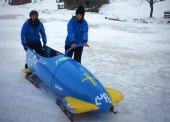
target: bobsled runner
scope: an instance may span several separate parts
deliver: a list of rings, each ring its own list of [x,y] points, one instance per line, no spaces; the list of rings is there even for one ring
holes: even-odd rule
[[[44,83],[52,90],[61,97],[56,100],[57,105],[63,110],[63,111],[68,117],[72,122],[73,120],[73,115],[79,114],[87,112],[90,112],[94,114],[101,114],[111,110],[112,111],[114,112],[114,105],[120,101],[123,100],[124,96],[121,92],[115,90],[110,88],[104,88],[104,87],[96,77],[88,70],[82,65],[73,59],[67,56],[67,55],[57,51],[47,46],[44,46],[44,56],[41,56],[35,53],[35,52],[28,48],[26,54],[26,62],[28,66],[29,67],[23,70],[28,76],[31,72],[31,75],[35,76]],[[38,84],[35,85],[38,86]]]

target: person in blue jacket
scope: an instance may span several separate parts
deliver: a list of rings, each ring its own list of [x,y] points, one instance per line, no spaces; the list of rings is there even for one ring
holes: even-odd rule
[[[81,63],[81,58],[83,50],[83,46],[90,46],[87,44],[88,40],[88,24],[86,20],[84,19],[85,11],[84,7],[83,6],[79,6],[76,10],[76,16],[73,16],[68,23],[67,26],[68,35],[67,35],[65,43],[65,50],[66,52],[69,48],[73,48],[74,49],[70,51],[67,55],[71,58],[74,52],[74,59],[80,63]]]
[[[28,46],[31,50],[33,50],[38,54],[42,56],[43,56],[43,50],[42,45],[40,39],[42,37],[43,44],[45,45],[47,42],[46,34],[45,31],[44,27],[42,23],[38,18],[38,12],[36,10],[32,10],[29,15],[30,18],[23,24],[21,32],[21,42],[26,52]]]

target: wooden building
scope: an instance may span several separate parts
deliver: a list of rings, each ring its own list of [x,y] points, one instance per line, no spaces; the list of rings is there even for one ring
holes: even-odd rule
[[[31,3],[32,0],[8,0],[9,4],[12,5],[19,5],[29,3]]]
[[[88,11],[93,11],[97,12],[99,8],[101,5],[109,3],[109,0],[64,0],[65,5],[67,9],[74,9],[78,7],[79,5],[83,5],[86,9],[87,11],[90,10]]]

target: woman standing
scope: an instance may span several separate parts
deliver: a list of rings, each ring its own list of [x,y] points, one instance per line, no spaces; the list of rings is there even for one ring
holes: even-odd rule
[[[21,43],[23,46],[25,50],[27,50],[27,46],[28,47],[33,50],[38,54],[43,56],[43,50],[42,45],[40,39],[42,37],[43,44],[46,44],[47,42],[46,34],[45,31],[44,27],[42,23],[38,18],[38,12],[36,10],[32,10],[29,15],[30,18],[23,24],[21,31]]]
[[[70,51],[67,55],[71,58],[74,52],[74,58],[77,62],[81,63],[81,58],[83,50],[83,46],[88,46],[87,41],[88,43],[88,24],[86,20],[84,19],[85,11],[84,7],[83,6],[79,6],[76,10],[76,16],[73,16],[68,23],[67,28],[68,33],[65,43],[65,50],[66,52],[69,48],[73,48],[74,49]]]
[[[29,18],[30,17],[23,25],[21,31],[21,44],[22,44],[25,51],[27,51],[27,48],[31,48],[30,49],[35,51],[38,54],[42,56],[44,55],[43,49],[40,39],[42,36],[42,41],[44,45],[48,42],[47,41],[45,30],[44,27],[42,23],[38,18],[38,14],[39,15],[37,11],[36,10],[32,10],[29,14]],[[25,64],[25,68],[28,68],[27,64]]]

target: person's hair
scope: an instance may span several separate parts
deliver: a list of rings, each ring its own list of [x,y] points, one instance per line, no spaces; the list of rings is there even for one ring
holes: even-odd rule
[[[36,10],[32,10],[31,12],[30,10],[29,17],[31,17],[33,15],[37,15],[37,18],[39,14],[38,13]]]
[[[82,7],[81,5],[77,7],[76,11],[76,15],[79,14],[81,14],[84,18],[85,13],[85,9],[83,5]]]

